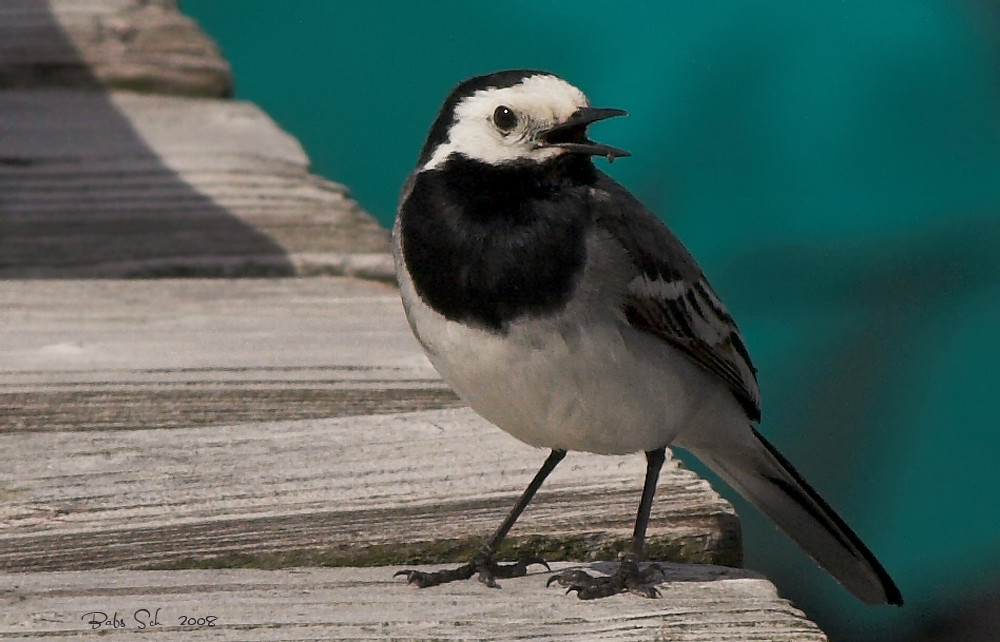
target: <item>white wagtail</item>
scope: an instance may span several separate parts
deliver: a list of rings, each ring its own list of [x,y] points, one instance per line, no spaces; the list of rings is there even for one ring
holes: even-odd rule
[[[693,453],[770,518],[852,593],[868,604],[902,604],[899,589],[863,542],[753,426],[760,418],[760,398],[754,369],[737,326],[690,254],[669,230],[624,188],[594,167],[591,156],[622,157],[629,153],[588,139],[588,124],[625,114],[624,110],[592,108],[582,91],[546,71],[514,70],[473,78],[458,85],[445,100],[404,189],[393,233],[396,269],[406,315],[413,331],[439,373],[477,413],[523,442],[552,451],[499,528],[469,563],[439,572],[399,571],[421,588],[477,575],[490,587],[500,578],[523,575],[533,558],[502,566],[494,559],[500,543],[545,479],[570,449],[606,454],[646,452],[647,471],[630,549],[612,577],[592,577],[579,570],[552,577],[582,598],[602,597],[625,591],[656,597],[650,575],[638,567],[654,492],[667,445],[674,444]]]

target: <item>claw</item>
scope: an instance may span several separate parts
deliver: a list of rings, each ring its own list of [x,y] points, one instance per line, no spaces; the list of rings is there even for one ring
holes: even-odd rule
[[[428,572],[409,569],[399,570],[392,577],[405,576],[408,584],[414,584],[421,588],[434,586],[453,581],[468,579],[477,573],[479,582],[490,588],[500,588],[497,578],[505,579],[521,577],[527,574],[527,568],[532,564],[539,564],[551,571],[549,565],[539,557],[526,557],[516,562],[502,565],[498,563],[487,553],[480,553],[470,562],[453,569],[444,569],[433,572]]]
[[[586,582],[594,579],[582,570],[577,569],[573,570],[569,570],[558,573],[550,577],[546,584],[548,588],[552,583],[557,582],[563,586],[578,587],[580,582]]]
[[[402,575],[406,577],[407,584],[418,583],[418,571],[412,570],[406,569],[408,570],[401,570],[397,572],[393,575],[393,578],[397,577]]]
[[[519,561],[519,563],[524,563],[525,567],[529,566],[533,564],[537,564],[541,565],[545,567],[547,571],[551,571],[551,568],[547,562],[538,556],[534,556],[529,558],[525,558]]]
[[[651,571],[663,572],[659,565],[652,565],[644,571],[640,571],[635,563],[630,560],[625,560],[612,576],[594,577],[581,570],[568,570],[551,576],[546,583],[546,587],[556,583],[567,587],[566,594],[576,591],[577,598],[585,600],[601,598],[626,592],[633,593],[646,598],[655,599],[661,595],[651,578]]]

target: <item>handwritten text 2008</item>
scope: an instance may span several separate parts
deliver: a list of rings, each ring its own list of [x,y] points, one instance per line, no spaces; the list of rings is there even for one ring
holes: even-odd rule
[[[137,630],[141,630],[159,626],[170,625],[185,627],[214,627],[219,624],[217,616],[211,615],[185,614],[168,618],[163,612],[162,606],[153,608],[140,608],[128,613],[93,611],[84,614],[81,619],[91,630],[108,629],[124,629],[133,628]]]

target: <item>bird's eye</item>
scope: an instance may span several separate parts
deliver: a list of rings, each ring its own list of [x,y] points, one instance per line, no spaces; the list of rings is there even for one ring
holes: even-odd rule
[[[501,105],[496,108],[493,115],[493,121],[498,130],[505,134],[513,130],[516,126],[518,121],[516,113],[508,107]]]

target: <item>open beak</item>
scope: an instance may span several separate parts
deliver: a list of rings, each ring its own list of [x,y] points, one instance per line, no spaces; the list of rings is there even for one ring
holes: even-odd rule
[[[573,152],[606,157],[610,163],[616,158],[630,156],[629,152],[621,149],[595,142],[587,138],[587,127],[592,123],[614,117],[625,116],[628,112],[618,109],[585,107],[578,110],[565,121],[554,126],[542,132],[538,138],[545,147],[558,147]]]

